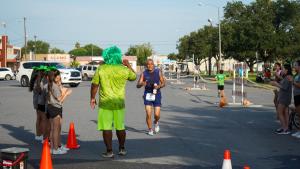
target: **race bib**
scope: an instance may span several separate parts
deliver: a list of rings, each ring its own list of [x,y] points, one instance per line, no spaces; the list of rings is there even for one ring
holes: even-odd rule
[[[146,100],[149,101],[155,101],[155,94],[151,93],[147,93],[146,96]]]

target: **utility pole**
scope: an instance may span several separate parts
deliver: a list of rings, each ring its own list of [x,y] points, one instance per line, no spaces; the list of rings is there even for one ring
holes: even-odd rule
[[[22,18],[24,19],[24,45],[25,51],[24,49],[25,59],[27,58],[27,53],[26,55],[27,51],[27,40],[26,27],[26,17]],[[21,61],[23,59],[21,55]]]

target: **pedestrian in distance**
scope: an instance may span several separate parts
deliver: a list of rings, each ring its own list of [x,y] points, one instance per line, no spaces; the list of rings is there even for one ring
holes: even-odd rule
[[[292,73],[292,69],[290,64],[285,64],[283,67],[282,74],[283,78],[279,83],[275,81],[272,81],[271,84],[279,88],[278,99],[277,111],[280,123],[281,123],[281,128],[277,129],[276,132],[278,134],[290,134],[289,127],[288,129],[289,119],[288,108],[291,103],[292,93],[292,86],[293,80]]]
[[[218,71],[220,72],[215,76],[216,81],[217,80],[218,96],[219,97],[225,97],[224,90],[225,81],[226,75],[225,75],[223,70]]]
[[[146,62],[146,70],[141,74],[137,84],[137,88],[145,87],[143,98],[145,107],[146,115],[146,121],[148,129],[148,135],[149,135],[153,136],[154,132],[157,133],[160,131],[159,122],[160,118],[161,104],[162,95],[161,92],[161,88],[165,87],[165,80],[160,69],[156,68],[155,69],[154,63],[152,59],[148,59]],[[152,124],[152,109],[154,109],[154,129],[153,131]]]
[[[97,129],[102,131],[103,137],[104,142],[106,146],[106,152],[102,153],[102,157],[107,158],[113,158],[114,156],[112,145],[112,131],[114,125],[119,143],[119,155],[123,156],[127,154],[125,147],[126,134],[125,127],[125,89],[127,81],[132,81],[136,80],[136,73],[132,68],[128,60],[122,60],[122,56],[121,51],[117,46],[113,46],[108,48],[103,51],[104,64],[98,67],[92,80],[91,88],[90,93],[90,105],[93,110],[97,104],[96,99],[96,94],[99,88],[99,101],[98,120]]]

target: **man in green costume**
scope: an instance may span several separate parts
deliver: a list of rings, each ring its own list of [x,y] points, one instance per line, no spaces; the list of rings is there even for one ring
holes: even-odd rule
[[[101,155],[105,158],[113,158],[114,156],[112,149],[112,130],[114,125],[119,143],[119,155],[126,155],[125,144],[126,135],[125,128],[124,120],[125,116],[125,89],[127,80],[132,81],[136,80],[136,74],[127,60],[123,60],[123,65],[122,62],[122,56],[121,51],[117,46],[113,46],[108,48],[103,51],[104,64],[98,67],[94,76],[92,80],[91,90],[90,105],[93,110],[96,104],[96,100],[95,96],[99,87],[99,100],[98,123],[98,130],[101,130],[103,133],[103,139],[107,150]]]

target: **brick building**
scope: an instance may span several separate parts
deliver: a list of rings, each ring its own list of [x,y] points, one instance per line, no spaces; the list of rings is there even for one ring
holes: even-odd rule
[[[8,36],[4,35],[3,34],[0,40],[0,67],[9,67],[13,69],[11,70],[16,70],[17,66],[17,61],[21,55],[21,48],[19,47],[14,46],[10,44],[9,45]]]

